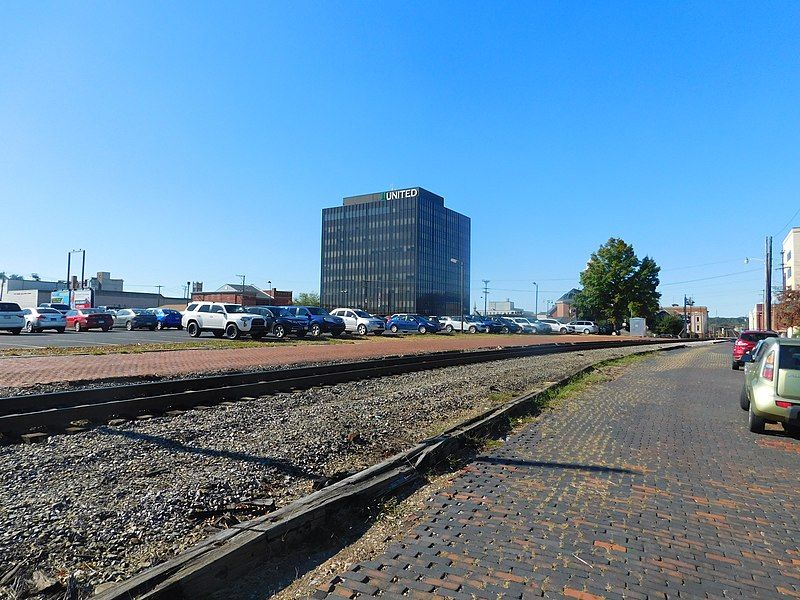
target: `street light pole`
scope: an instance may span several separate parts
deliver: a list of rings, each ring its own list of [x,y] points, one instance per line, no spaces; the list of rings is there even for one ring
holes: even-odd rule
[[[772,237],[768,235],[766,239],[765,258],[765,308],[765,330],[772,330],[772,314],[771,316],[772,303]]]
[[[242,280],[242,288],[241,292],[242,302],[243,304],[244,302],[245,284],[246,276],[244,275],[236,275],[236,276],[241,278]]]
[[[483,316],[486,317],[487,313],[488,297],[488,291],[489,293],[488,285],[490,281],[491,280],[482,280],[484,284],[484,312]]]
[[[532,282],[535,287],[535,318],[538,319],[538,286],[537,282]]]

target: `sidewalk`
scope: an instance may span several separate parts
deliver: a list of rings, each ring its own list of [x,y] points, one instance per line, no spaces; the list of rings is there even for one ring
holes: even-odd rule
[[[193,374],[212,371],[246,369],[255,367],[350,360],[426,352],[530,345],[558,342],[586,342],[604,340],[621,340],[614,337],[598,336],[488,336],[478,334],[461,336],[425,336],[379,337],[357,338],[352,343],[322,344],[294,343],[288,340],[284,345],[259,348],[210,350],[180,350],[134,354],[82,355],[46,357],[20,357],[0,359],[0,387],[23,387],[38,384],[100,380],[114,378],[151,376],[160,377]]]
[[[539,422],[522,430],[497,449],[483,454],[459,474],[448,488],[434,496],[413,530],[393,542],[379,557],[354,565],[314,592],[316,598],[396,597],[499,598],[573,598],[589,600],[604,598],[800,598],[800,513],[797,509],[797,440],[777,434],[757,437],[746,431],[746,415],[736,405],[742,378],[729,369],[728,347],[705,347],[672,352],[632,367],[626,376],[570,399]]]

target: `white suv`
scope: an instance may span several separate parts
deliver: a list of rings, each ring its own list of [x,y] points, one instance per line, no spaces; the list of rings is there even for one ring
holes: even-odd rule
[[[239,304],[234,304],[214,302],[192,302],[187,307],[182,316],[182,325],[191,337],[199,337],[203,331],[210,331],[217,337],[225,336],[229,339],[237,339],[244,334],[250,335],[254,339],[261,339],[267,333],[266,322],[263,316],[250,313]]]
[[[559,333],[564,334],[575,331],[572,327],[561,322],[555,319],[551,319],[539,319],[539,322],[548,325],[553,333]]]
[[[373,333],[377,335],[383,334],[385,330],[385,322],[363,310],[346,308],[338,308],[330,312],[331,315],[341,317],[344,321],[347,333],[357,333],[364,336],[368,333]]]
[[[568,324],[573,328],[575,333],[581,333],[585,335],[591,334],[595,334],[599,333],[599,326],[591,321],[573,321]]]
[[[25,324],[25,320],[24,315],[20,307],[17,303],[7,302],[0,302],[0,330],[10,331],[14,335],[20,334]]]

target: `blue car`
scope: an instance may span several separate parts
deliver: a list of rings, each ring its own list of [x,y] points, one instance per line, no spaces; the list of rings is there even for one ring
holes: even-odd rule
[[[440,325],[436,322],[420,315],[412,314],[394,314],[387,321],[386,328],[393,333],[406,332],[433,333],[440,331]]]
[[[334,337],[339,337],[344,333],[346,326],[344,321],[341,317],[330,315],[325,309],[315,306],[290,306],[285,309],[293,316],[308,319],[308,331],[312,337],[320,337],[322,333],[330,333]]]
[[[485,316],[475,315],[474,319],[480,322],[487,327],[489,333],[501,333],[505,325],[504,323],[493,320],[490,316]]]
[[[155,315],[157,319],[156,329],[161,330],[170,328],[183,329],[181,321],[182,316],[180,312],[172,309],[152,308],[147,310]]]

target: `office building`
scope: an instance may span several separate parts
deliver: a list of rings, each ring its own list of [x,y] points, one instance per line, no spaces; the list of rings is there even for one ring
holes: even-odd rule
[[[344,198],[343,206],[323,209],[322,218],[321,285],[321,304],[327,308],[344,306],[364,309],[374,314],[385,315],[404,312],[438,316],[455,315],[469,312],[470,251],[470,218],[444,207],[444,198],[419,187]]]
[[[782,256],[782,268],[783,274],[782,281],[773,282],[773,285],[780,284],[787,289],[793,290],[800,289],[798,286],[798,269],[800,269],[800,227],[792,227],[783,241],[781,254]]]

